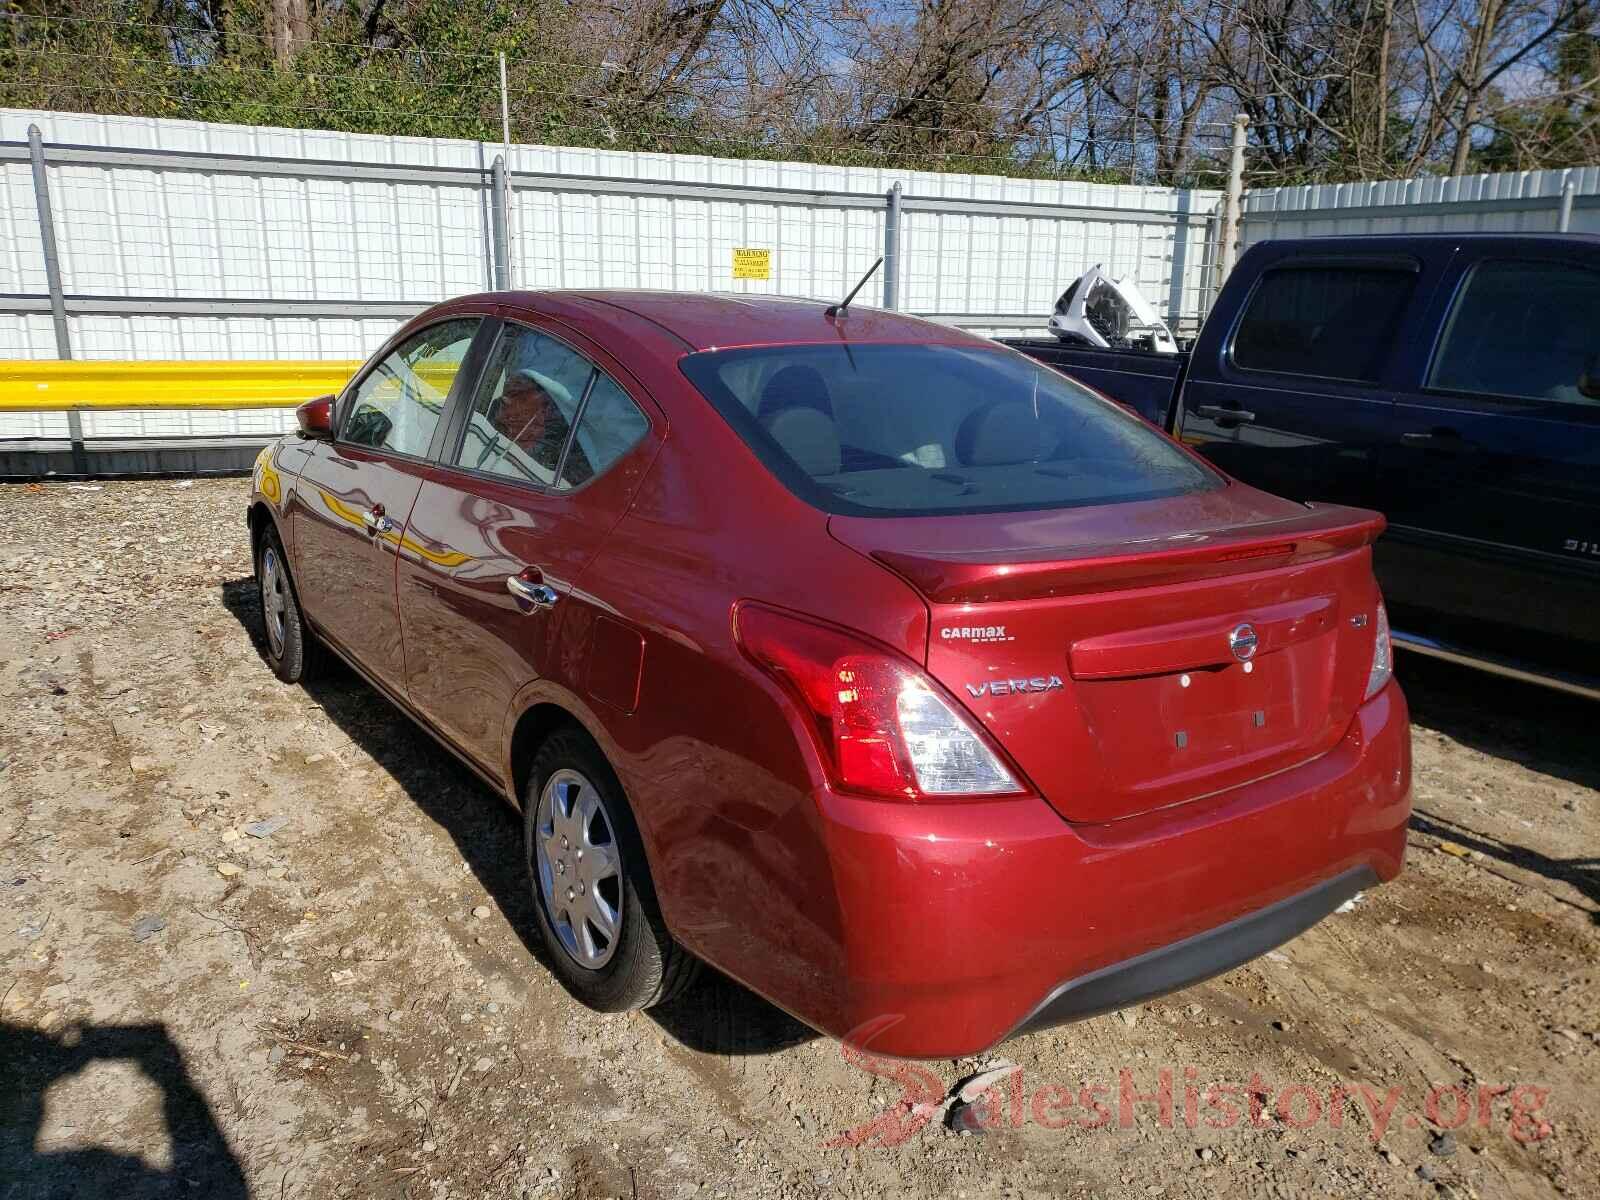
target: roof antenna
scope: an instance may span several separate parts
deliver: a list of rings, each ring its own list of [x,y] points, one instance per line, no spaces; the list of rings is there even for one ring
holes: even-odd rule
[[[883,263],[884,259],[881,254],[856,285],[842,301],[825,309],[824,316],[831,319],[847,315],[847,308],[856,295]]]

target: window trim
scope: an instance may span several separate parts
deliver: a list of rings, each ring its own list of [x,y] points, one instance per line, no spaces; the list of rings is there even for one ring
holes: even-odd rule
[[[565,498],[576,495],[611,473],[612,469],[645,443],[656,430],[656,425],[648,410],[611,371],[606,370],[593,355],[545,327],[516,317],[502,316],[478,366],[470,394],[461,398],[459,419],[454,419],[434,460],[438,467],[470,478],[517,488],[545,496]],[[504,337],[514,328],[547,337],[563,346],[590,365],[591,371],[572,419],[570,431],[563,443],[553,478],[559,481],[599,375],[605,375],[646,420],[646,432],[609,465],[576,487],[563,488],[464,465],[457,461],[465,442],[467,428],[486,377],[485,370]]]
[[[1600,402],[1586,403],[1541,396],[1516,395],[1498,392],[1479,392],[1439,386],[1433,382],[1448,331],[1475,276],[1487,264],[1522,264],[1547,268],[1581,270],[1600,279],[1600,269],[1585,261],[1578,262],[1513,253],[1503,255],[1485,255],[1474,260],[1461,272],[1437,325],[1419,391],[1422,395],[1444,397],[1472,402],[1525,408],[1530,405],[1560,405],[1564,411],[1600,412]]]
[[[1406,256],[1359,255],[1287,256],[1266,265],[1253,282],[1233,321],[1223,348],[1223,360],[1229,369],[1242,375],[1277,379],[1318,381],[1352,388],[1367,389],[1383,387],[1382,374],[1375,380],[1286,371],[1246,366],[1237,362],[1235,355],[1238,336],[1268,276],[1281,270],[1352,270],[1383,271],[1412,276],[1412,293],[1407,297],[1408,303],[1415,298],[1417,283],[1422,274],[1422,265],[1417,259]],[[1385,348],[1384,367],[1390,366],[1394,347],[1394,339],[1392,334],[1390,344]]]
[[[474,312],[457,312],[397,333],[346,384],[337,401],[333,445],[407,463],[427,464],[435,461],[441,431],[448,428],[464,376],[475,381],[481,366],[475,359],[486,323],[492,319],[489,314]],[[467,320],[475,321],[475,327],[458,371],[444,400],[443,407],[427,446],[421,454],[414,454],[387,447],[374,447],[348,440],[342,435],[355,397],[364,382],[405,344],[430,330],[449,323]]]

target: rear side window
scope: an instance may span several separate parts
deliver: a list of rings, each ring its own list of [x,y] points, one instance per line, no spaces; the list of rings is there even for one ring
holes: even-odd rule
[[[597,373],[574,440],[568,452],[562,471],[562,486],[577,487],[603,472],[644,437],[648,430],[648,421],[633,402],[611,378],[603,373]]]
[[[1011,351],[967,346],[831,344],[704,352],[682,359],[682,370],[771,470],[801,498],[828,512],[858,515],[911,515],[1037,509],[1156,498],[1215,486],[1220,480],[1148,425],[1053,371]]]
[[[405,341],[364,376],[349,401],[339,439],[350,444],[417,457],[426,456],[442,411],[479,325],[478,317],[447,321],[430,326]]]
[[[1600,354],[1600,270],[1552,262],[1489,260],[1475,266],[1457,296],[1432,365],[1428,385],[1432,389],[1500,397],[1548,400],[1571,404],[1600,405],[1600,399],[1583,395],[1578,383]]]
[[[1377,382],[1396,329],[1415,284],[1415,275],[1407,270],[1364,267],[1306,266],[1268,270],[1255,288],[1235,334],[1231,358],[1238,369],[1370,383]]]
[[[649,428],[647,419],[621,388],[584,355],[557,339],[529,328],[507,325],[489,358],[455,460],[457,466],[560,491],[577,487],[604,471],[642,438]]]

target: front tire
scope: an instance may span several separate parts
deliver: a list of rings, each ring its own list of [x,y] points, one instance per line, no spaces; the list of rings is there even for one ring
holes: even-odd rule
[[[315,663],[315,646],[300,609],[281,541],[274,527],[269,524],[257,539],[255,549],[255,567],[265,632],[265,657],[273,672],[286,683],[302,682],[312,674]]]
[[[564,729],[547,738],[534,757],[524,798],[525,852],[541,932],[555,974],[578,1001],[597,1011],[612,1012],[649,1008],[679,995],[698,974],[698,962],[671,937],[661,916],[638,829],[620,784],[598,747],[579,729]]]

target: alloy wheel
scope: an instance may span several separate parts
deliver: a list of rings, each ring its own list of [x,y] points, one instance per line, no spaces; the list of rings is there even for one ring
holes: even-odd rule
[[[540,794],[535,826],[534,853],[542,899],[565,953],[582,967],[596,971],[609,961],[617,945],[624,919],[620,851],[601,793],[587,777],[572,769],[554,771]]]
[[[267,633],[272,652],[275,657],[280,657],[284,652],[287,608],[286,589],[287,583],[274,546],[269,545],[264,549],[261,561],[260,582],[261,600]]]

